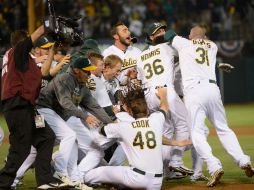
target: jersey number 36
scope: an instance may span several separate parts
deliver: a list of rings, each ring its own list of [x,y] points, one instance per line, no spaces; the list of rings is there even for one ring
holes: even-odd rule
[[[149,79],[152,78],[154,74],[157,75],[159,75],[164,72],[164,67],[160,64],[158,64],[162,61],[159,59],[157,59],[153,61],[152,64],[148,63],[145,64],[143,68],[146,73],[145,77],[147,78],[145,79]]]
[[[154,149],[156,147],[156,143],[155,134],[153,131],[147,131],[145,134],[146,146],[150,149]],[[142,132],[140,131],[138,131],[133,141],[133,146],[138,146],[141,148],[139,149],[144,149],[145,143],[143,140]]]

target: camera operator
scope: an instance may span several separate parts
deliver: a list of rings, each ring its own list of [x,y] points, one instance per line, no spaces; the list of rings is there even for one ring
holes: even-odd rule
[[[58,186],[58,183],[53,183],[54,179],[51,172],[50,165],[51,158],[55,136],[52,130],[48,127],[46,123],[35,122],[44,119],[35,112],[35,101],[39,94],[41,86],[42,72],[33,59],[30,54],[33,44],[40,36],[44,34],[44,26],[41,26],[29,36],[28,36],[26,31],[17,31],[11,34],[11,42],[12,48],[7,51],[3,59],[2,80],[2,92],[1,97],[3,105],[3,113],[7,123],[10,134],[9,139],[10,145],[8,157],[7,161],[4,167],[0,172],[0,190],[11,189],[11,185],[13,182],[17,171],[28,155],[32,144],[38,151],[35,163],[35,173],[38,189],[47,189]],[[50,64],[42,66],[48,71],[45,74],[49,73]]]

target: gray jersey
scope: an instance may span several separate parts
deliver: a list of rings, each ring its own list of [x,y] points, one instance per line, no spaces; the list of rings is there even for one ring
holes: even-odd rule
[[[88,115],[87,110],[100,120],[105,123],[111,122],[111,120],[104,110],[99,106],[97,102],[92,96],[89,89],[86,86],[79,84],[77,80],[70,69],[68,73],[64,73],[54,78],[46,87],[41,90],[37,103],[38,108],[49,108],[57,112],[63,119],[67,120],[70,116],[75,116],[82,119],[86,119]],[[78,109],[78,106],[85,108],[86,111]]]

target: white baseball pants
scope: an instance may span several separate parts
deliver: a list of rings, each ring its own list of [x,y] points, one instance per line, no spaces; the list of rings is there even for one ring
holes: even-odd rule
[[[79,149],[85,153],[85,157],[81,160],[78,166],[78,169],[82,177],[82,180],[86,172],[98,166],[104,156],[104,151],[95,143],[93,139],[90,131],[89,128],[82,123],[81,119],[76,117],[72,116],[67,121],[68,126],[76,133],[77,143],[78,144],[73,147],[73,153],[70,159],[70,162],[73,163],[77,165],[78,155],[78,149]]]
[[[165,131],[167,131],[166,127],[170,127],[171,123],[172,122],[174,129],[170,132],[174,132],[174,136],[176,140],[184,140],[189,139],[190,134],[187,119],[187,111],[185,105],[178,95],[176,93],[173,87],[169,86],[168,88],[167,86],[167,99],[169,104],[169,108],[172,121],[166,121],[165,124]],[[174,146],[174,147],[171,152],[171,154],[170,165],[173,166],[177,167],[183,165],[183,159],[182,161],[183,153],[185,147],[180,147]],[[155,93],[156,93],[156,89],[150,87],[150,91],[146,94],[146,98],[149,110],[154,111],[158,110],[159,108],[160,102],[158,98]],[[168,133],[166,135],[168,138]]]
[[[191,136],[193,144],[200,157],[207,163],[209,173],[212,174],[218,169],[222,168],[221,162],[212,154],[212,150],[210,146],[207,141],[204,126],[205,119],[207,116],[209,120],[215,128],[218,136],[225,150],[232,156],[235,161],[240,167],[244,165],[250,161],[250,157],[244,154],[240,146],[235,134],[228,126],[226,119],[225,111],[221,99],[220,91],[218,86],[208,81],[200,81],[199,84],[188,90],[185,95],[185,103],[188,111],[191,118]]]
[[[24,175],[25,173],[31,166],[34,162],[36,158],[37,154],[37,153],[36,149],[32,146],[31,145],[31,149],[30,153],[26,159],[20,167],[17,172],[16,175],[14,182],[13,182],[12,186],[15,187],[17,186],[17,184]]]
[[[68,176],[67,166],[71,155],[76,138],[76,134],[68,125],[56,112],[51,109],[47,108],[41,108],[37,111],[42,115],[43,115],[50,127],[54,132],[56,136],[56,140],[60,141],[59,147],[59,151],[58,156],[54,161],[55,170],[63,175]]]
[[[99,183],[120,184],[126,187],[137,189],[156,190],[160,190],[162,185],[162,177],[154,177],[154,174],[147,174],[143,175],[136,172],[130,167],[128,166],[105,166],[103,167],[99,167],[89,171],[86,175],[85,178],[85,183],[87,183],[94,184]]]

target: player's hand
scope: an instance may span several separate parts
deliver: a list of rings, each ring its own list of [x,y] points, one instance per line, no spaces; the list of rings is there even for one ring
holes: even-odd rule
[[[176,146],[180,146],[180,147],[192,144],[192,141],[190,140],[183,140],[179,141],[174,139],[168,139],[167,137],[163,136],[162,139],[162,143],[163,145]]]
[[[60,63],[64,65],[71,63],[70,62],[70,58],[71,58],[70,54],[65,55],[61,60]]]
[[[48,57],[48,55],[43,55],[39,57],[37,57],[35,58],[35,62],[38,63],[44,62]]]
[[[90,128],[94,128],[99,126],[100,122],[97,118],[91,115],[89,115],[86,119],[85,121],[88,125]]]
[[[136,79],[137,77],[137,70],[134,68],[130,68],[127,73],[126,76],[130,79]]]
[[[167,99],[167,88],[163,86],[160,86],[156,87],[157,91],[156,95],[157,95],[158,98],[163,99]]]
[[[181,140],[183,141],[179,141],[175,144],[178,144],[175,146],[182,146],[191,145],[192,143],[192,141],[190,140]]]
[[[115,114],[120,112],[121,110],[120,105],[113,105],[112,110]]]
[[[234,68],[235,67],[230,64],[226,63],[219,63],[218,65],[218,69],[219,68],[224,71],[228,73],[230,73]]]

